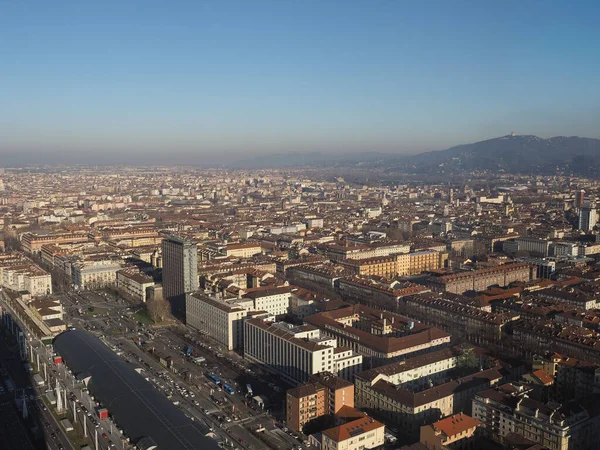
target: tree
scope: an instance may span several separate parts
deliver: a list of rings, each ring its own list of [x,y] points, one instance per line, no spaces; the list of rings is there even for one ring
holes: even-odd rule
[[[477,356],[472,348],[464,348],[462,354],[458,357],[457,366],[460,369],[476,369],[479,365]]]
[[[169,317],[170,307],[169,302],[161,296],[153,296],[147,300],[147,308],[149,316],[156,324],[163,321]]]

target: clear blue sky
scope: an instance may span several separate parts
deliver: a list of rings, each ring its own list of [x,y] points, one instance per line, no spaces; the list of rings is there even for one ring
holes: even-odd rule
[[[38,1],[0,0],[0,155],[31,154],[78,154],[80,159],[104,150],[106,157],[145,157],[161,152],[215,160],[253,154],[281,153],[305,150],[335,152],[377,151],[405,153],[444,148],[510,133],[600,137],[600,1],[522,1],[286,0]]]

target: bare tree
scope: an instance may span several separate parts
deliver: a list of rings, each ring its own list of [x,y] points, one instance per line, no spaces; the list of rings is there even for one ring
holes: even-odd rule
[[[147,308],[149,316],[156,324],[165,320],[169,317],[170,311],[170,306],[168,301],[161,296],[153,296],[147,300]]]

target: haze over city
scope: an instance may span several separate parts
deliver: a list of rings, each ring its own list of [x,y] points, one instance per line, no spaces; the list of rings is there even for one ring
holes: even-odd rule
[[[0,85],[0,157],[4,166],[37,163],[138,164],[219,164],[260,155],[311,152],[333,154],[371,152],[413,154],[505,135],[511,132],[549,137],[560,135],[599,138],[600,96],[600,32],[596,22],[600,9],[598,2],[482,2],[310,1],[302,2],[256,1],[184,2],[140,1],[75,2],[70,1],[30,3],[5,1],[0,2]]]

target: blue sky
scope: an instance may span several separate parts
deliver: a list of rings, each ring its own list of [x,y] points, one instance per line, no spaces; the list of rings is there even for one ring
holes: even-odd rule
[[[244,155],[302,151],[339,152],[375,151],[409,153],[442,148],[511,133],[600,137],[600,1],[565,2],[349,0],[260,0],[68,1],[38,2],[0,0],[0,154],[92,155],[102,152],[108,159],[125,155],[137,157],[169,153],[214,161]]]

